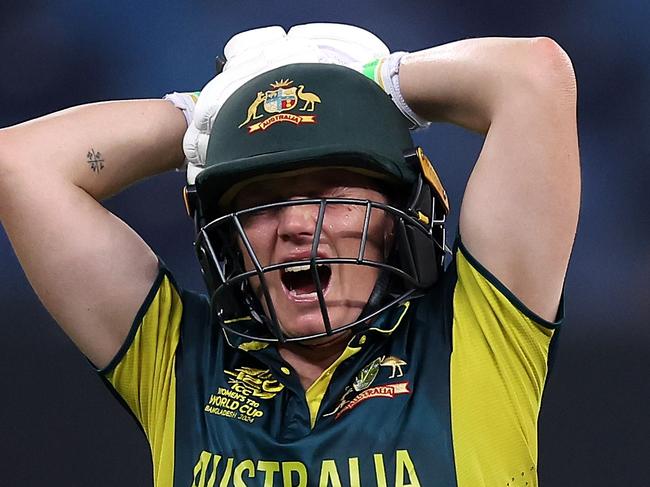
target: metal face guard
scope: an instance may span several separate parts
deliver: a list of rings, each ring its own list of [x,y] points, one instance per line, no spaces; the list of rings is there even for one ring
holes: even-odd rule
[[[422,193],[422,181],[420,181],[405,212],[391,205],[368,200],[343,198],[327,198],[292,200],[262,205],[226,214],[211,221],[198,230],[195,247],[210,295],[214,317],[225,330],[247,339],[268,342],[294,342],[328,336],[356,327],[368,326],[371,320],[385,310],[415,296],[418,292],[432,284],[430,274],[420,275],[422,266],[442,268],[445,253],[444,228],[446,212],[436,212],[435,197]],[[256,213],[299,205],[318,205],[318,212],[309,259],[261,265],[242,223],[242,219]],[[390,284],[376,309],[364,309],[357,320],[332,329],[321,280],[317,268],[319,264],[338,265],[357,265],[373,267],[388,275]],[[282,329],[266,279],[269,273],[309,264],[323,321],[323,332],[304,336],[287,336]],[[326,209],[334,205],[362,206],[365,212],[359,248],[356,257],[323,258],[318,256],[318,252]],[[381,210],[394,218],[397,233],[393,250],[385,263],[364,258],[372,209]],[[266,310],[251,288],[249,280],[252,276],[258,278]],[[253,270],[245,270],[243,256],[238,239],[253,264]]]

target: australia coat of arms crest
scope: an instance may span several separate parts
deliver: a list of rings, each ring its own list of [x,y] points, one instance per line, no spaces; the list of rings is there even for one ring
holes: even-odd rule
[[[248,108],[246,119],[240,124],[239,128],[247,126],[249,134],[266,129],[270,126],[280,122],[288,122],[297,125],[307,123],[311,124],[316,123],[316,115],[310,115],[290,113],[285,113],[296,109],[301,112],[313,112],[321,100],[317,94],[305,91],[305,85],[293,86],[293,81],[284,79],[270,84],[272,90],[258,91],[255,99]],[[249,125],[249,123],[259,119],[263,119]]]

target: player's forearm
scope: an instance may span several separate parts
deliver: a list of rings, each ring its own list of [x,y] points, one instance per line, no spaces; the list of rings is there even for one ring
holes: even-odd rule
[[[0,172],[3,176],[0,185],[10,185],[24,177],[53,178],[72,183],[99,200],[111,195],[140,179],[172,169],[181,165],[183,160],[182,138],[187,125],[182,113],[169,102],[161,100],[139,100],[131,101],[98,103],[69,109],[1,130],[0,135]]]
[[[494,119],[504,112],[512,116],[513,109],[526,111],[532,102],[541,104],[571,102],[575,100],[575,79],[569,58],[555,42],[547,38],[483,38],[463,40],[406,55],[402,60],[400,71],[400,85],[405,100],[416,113],[432,121],[450,122],[480,133],[486,133]]]

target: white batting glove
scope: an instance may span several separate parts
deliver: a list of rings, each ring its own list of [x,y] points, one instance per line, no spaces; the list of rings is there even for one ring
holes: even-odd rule
[[[370,32],[356,26],[332,23],[312,23],[292,27],[287,34],[289,38],[304,40],[315,44],[320,51],[323,61],[345,66],[363,73],[364,66],[376,59],[387,57],[390,53],[388,47],[376,36]]]
[[[376,63],[374,61],[390,59],[388,49],[382,41],[373,34],[358,27],[343,24],[315,23],[292,27],[287,34],[282,27],[274,26],[242,32],[230,39],[224,48],[224,54],[227,60],[222,71],[204,87],[195,106],[192,120],[185,135],[183,145],[189,165],[187,169],[188,183],[193,184],[196,176],[203,168],[212,125],[220,109],[233,92],[255,76],[281,66],[294,63],[331,63],[345,66],[363,73],[377,81],[393,98],[399,108],[405,113],[399,102],[402,96],[396,97],[381,81],[382,69],[372,70],[387,63]],[[395,79],[389,75],[388,80]]]
[[[206,152],[213,123],[219,111],[227,99],[240,87],[249,80],[262,73],[284,65],[303,62],[320,62],[321,56],[315,44],[289,38],[282,27],[274,26],[244,32],[236,35],[225,45],[224,52],[227,60],[222,72],[210,81],[202,90],[195,107],[192,121],[185,134],[183,144],[184,151],[189,163],[187,170],[188,183],[193,184],[196,176],[205,165]]]
[[[330,58],[329,62],[346,66],[362,73],[379,84],[393,100],[396,105],[407,119],[411,122],[411,129],[423,128],[429,126],[430,122],[418,116],[406,103],[401,93],[399,81],[399,70],[401,58],[407,52],[398,52],[391,54],[387,46],[375,35],[358,27],[349,25],[325,23],[315,23],[292,27],[289,31],[288,36],[302,37],[316,43],[323,55]]]

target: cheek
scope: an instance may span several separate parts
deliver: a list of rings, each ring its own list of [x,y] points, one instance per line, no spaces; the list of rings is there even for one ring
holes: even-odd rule
[[[363,208],[343,206],[328,208],[323,224],[323,235],[321,242],[325,239],[335,248],[335,252],[338,257],[353,258],[357,257],[363,231],[363,225],[365,213]]]
[[[393,239],[394,221],[393,217],[380,210],[373,210],[370,219],[368,227],[368,237],[366,247],[365,257],[369,259],[383,261],[388,254],[392,246]]]
[[[362,239],[365,218],[366,214],[365,207],[349,206],[340,208],[327,214],[324,223],[324,231],[328,233],[338,250],[339,256],[348,257],[357,257]],[[382,260],[391,248],[394,223],[394,219],[384,211],[373,208],[369,219],[367,240],[363,257],[370,260]]]
[[[264,267],[271,264],[271,259],[274,242],[274,238],[276,230],[269,228],[269,224],[254,224],[246,223],[242,225],[246,236],[251,247],[260,265]],[[246,271],[254,270],[255,266],[253,260],[242,239],[241,236],[236,240],[243,257],[244,267]],[[249,277],[249,283],[254,294],[261,299],[261,285],[258,276]],[[277,273],[273,272],[266,276],[274,275]]]
[[[272,254],[275,236],[277,232],[277,228],[273,226],[272,218],[265,221],[257,220],[256,222],[243,225],[243,228],[250,245],[261,265],[264,266],[271,264],[270,259]],[[254,269],[253,261],[241,237],[238,237],[238,243],[239,247],[244,257],[245,266],[248,271]]]

